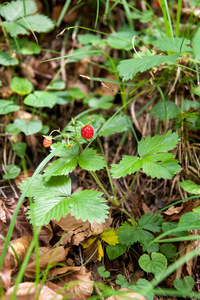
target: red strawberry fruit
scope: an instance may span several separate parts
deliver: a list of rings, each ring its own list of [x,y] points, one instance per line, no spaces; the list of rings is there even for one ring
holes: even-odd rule
[[[84,125],[86,126],[82,127],[81,132],[81,136],[85,139],[91,139],[93,137],[94,133],[94,132],[93,128],[89,125]]]
[[[52,142],[52,138],[47,136],[46,136],[43,141],[43,146],[47,148],[51,146]]]
[[[158,8],[161,8],[160,1],[161,0],[156,0],[156,4]]]

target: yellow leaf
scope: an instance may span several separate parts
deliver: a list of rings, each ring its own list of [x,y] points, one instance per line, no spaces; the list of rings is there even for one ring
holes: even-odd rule
[[[92,246],[92,243],[97,239],[97,235],[96,237],[91,237],[84,243],[83,248],[85,249],[89,247],[91,244]]]
[[[102,240],[103,240],[110,245],[115,245],[119,243],[118,240],[117,232],[112,228],[110,229],[106,229],[100,236]]]
[[[100,241],[98,239],[98,260],[101,261],[102,257],[103,259],[104,254],[102,245]]]

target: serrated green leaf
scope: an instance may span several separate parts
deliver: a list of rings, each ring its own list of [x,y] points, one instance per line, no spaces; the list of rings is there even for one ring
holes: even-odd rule
[[[79,152],[79,145],[77,143],[69,145],[67,143],[63,143],[63,148],[60,148],[60,144],[61,146],[61,143],[58,143],[53,145],[54,149],[59,147],[59,151],[57,151],[55,155],[57,156],[64,157],[67,159],[78,158]]]
[[[91,148],[85,148],[87,149],[83,150],[79,156],[78,161],[79,166],[84,169],[90,171],[96,171],[104,168],[106,165],[105,161],[103,157],[97,154],[95,150]]]
[[[35,91],[34,93],[30,94],[24,99],[24,102],[27,106],[28,105],[35,107],[47,107],[52,108],[57,102],[57,96],[50,92],[40,91]]]
[[[141,162],[143,171],[147,176],[151,176],[153,178],[157,178],[170,179],[174,176],[173,175],[180,171],[180,165],[179,165],[177,160],[169,159],[163,160],[165,161],[158,162],[158,159],[155,157],[158,155],[159,157],[159,154],[155,154],[156,155],[153,155],[142,158]],[[150,159],[148,159],[152,156],[153,156],[155,160],[155,162]]]
[[[108,278],[110,276],[110,272],[109,271],[105,271],[105,267],[103,266],[102,266],[98,268],[98,273],[101,277]]]
[[[25,16],[26,15],[34,14],[37,10],[37,6],[34,0],[28,0],[24,1],[19,0],[15,1],[11,1],[11,2],[1,6],[0,9],[0,15],[8,21],[13,21]]]
[[[71,172],[72,172],[77,165],[77,158],[70,157],[68,158],[60,158],[49,164],[47,168],[45,168],[44,173],[44,174],[46,177],[46,179],[44,180],[48,181],[52,175],[53,176],[67,175]]]
[[[124,155],[122,159],[119,164],[112,164],[111,167],[112,167],[111,170],[112,176],[115,178],[123,177],[127,175],[127,174],[131,175],[130,174],[134,173],[139,170],[142,166],[141,161],[139,157]]]
[[[162,136],[157,135],[151,138],[149,135],[146,139],[143,139],[139,142],[138,147],[138,152],[141,157],[145,156],[146,155],[153,154],[159,152],[166,152],[171,150],[176,147],[177,144],[179,140],[177,133],[169,131],[165,134],[161,135]]]
[[[185,230],[187,231],[177,231],[176,229],[178,225],[178,222],[164,222],[162,225],[162,229],[165,233],[166,232],[170,231],[174,229],[174,232],[170,232],[169,234],[175,236],[187,236],[189,235],[189,231]]]
[[[29,33],[29,31],[27,30],[22,26],[16,22],[11,22],[6,21],[2,22],[2,23],[6,31],[7,32],[9,33],[11,37],[17,37],[19,34],[24,35],[26,34],[27,36]]]
[[[131,225],[126,222],[124,224],[123,222],[118,231],[119,242],[124,245],[129,246],[127,245],[133,244],[140,240],[140,231],[138,229],[138,225],[135,221],[135,225]]]
[[[118,114],[120,115],[116,115],[113,119],[109,120],[109,122],[104,126],[100,130],[98,134],[99,136],[103,136],[106,137],[106,136],[114,134],[118,132],[122,132],[127,130],[130,126],[127,115],[122,114]]]
[[[55,26],[55,25],[51,19],[44,15],[38,14],[33,14],[35,15],[31,15],[24,17],[24,18],[17,21],[17,23],[21,25],[27,29],[30,30],[30,27],[32,31],[41,32],[48,32],[52,30]]]
[[[190,42],[191,41],[185,38],[175,37],[176,38],[170,37],[163,37],[165,38],[160,38],[155,41],[152,42],[153,45],[158,49],[162,51],[180,52],[182,53],[184,52],[188,52],[192,51],[192,48],[189,46]]]
[[[163,120],[164,122],[165,118],[167,119],[171,119],[177,117],[177,116],[181,111],[180,109],[175,103],[171,101],[167,101],[164,103],[165,102],[161,101],[158,103],[149,111],[150,115],[154,117],[154,119]],[[166,115],[165,112],[165,105],[166,103]]]
[[[70,210],[72,215],[77,219],[81,219],[84,221],[88,220],[91,224],[94,220],[98,223],[104,222],[107,217],[108,213],[108,209],[109,207],[105,204],[106,200],[105,199],[101,197],[102,193],[97,191],[91,190],[83,190],[85,191],[78,192],[73,194],[70,199]]]
[[[33,86],[31,82],[25,78],[21,78],[16,76],[17,77],[13,77],[10,83],[10,86],[12,90],[13,91],[20,95],[25,95],[29,94],[33,90]]]
[[[20,167],[16,166],[18,165],[11,164],[6,166],[6,170],[7,174],[4,174],[3,177],[5,179],[13,179],[17,177],[20,173],[21,171]]]
[[[51,219],[60,220],[60,218],[65,216],[70,212],[69,205],[69,197],[61,197],[52,195],[48,197],[44,197],[44,193],[42,197],[34,201],[36,202],[31,204],[29,209],[27,213],[28,217],[31,219],[31,223],[33,223],[37,226],[40,226],[49,223]]]
[[[21,131],[24,132],[25,135],[30,135],[39,132],[42,128],[42,124],[40,120],[37,120],[29,121],[27,124],[25,120],[20,119],[16,119],[13,124],[9,124],[8,127],[7,125],[5,131],[11,133],[17,133]]]
[[[151,255],[151,259],[149,255],[145,254],[144,254],[140,257],[138,262],[139,262],[140,267],[146,272],[148,273],[152,273],[157,277],[163,273],[167,266],[167,260],[165,256],[163,254],[154,252]]]
[[[19,63],[19,61],[17,59],[13,58],[12,57],[10,53],[8,52],[0,52],[0,65],[8,66],[13,65],[18,65]]]
[[[127,246],[125,245],[119,244],[114,245],[116,246],[110,245],[109,244],[106,248],[106,250],[109,260],[113,260],[122,255],[126,252]]]
[[[123,77],[123,81],[128,81],[129,79],[133,79],[134,76],[139,72],[143,72],[152,68],[153,67],[159,66],[164,63],[169,64],[173,64],[179,57],[178,53],[166,56],[167,55],[152,55],[144,56],[141,58],[130,59],[122,60],[117,67],[118,72],[120,77]]]
[[[196,184],[192,181],[191,180],[187,180],[183,182],[178,181],[179,185],[187,192],[193,194],[198,194],[196,195],[200,194],[200,186]]]
[[[191,291],[193,288],[195,283],[193,278],[189,276],[185,276],[185,277],[181,279],[182,278],[179,278],[175,279],[173,283],[174,283],[174,287],[184,295],[184,291],[191,292]]]
[[[11,112],[17,111],[19,110],[19,106],[14,104],[13,101],[0,99],[0,115],[7,114]]]
[[[161,215],[149,213],[148,214],[144,214],[138,221],[139,226],[140,226],[144,229],[150,230],[151,231],[155,233],[161,231],[161,226],[163,222],[163,217]]]
[[[46,182],[45,186],[48,188],[52,189],[52,188],[57,191],[64,195],[69,196],[71,193],[71,179],[65,176],[52,176],[48,182]]]

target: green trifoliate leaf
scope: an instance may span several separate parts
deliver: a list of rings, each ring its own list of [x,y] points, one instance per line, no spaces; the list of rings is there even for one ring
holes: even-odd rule
[[[198,194],[196,195],[200,194],[200,186],[194,183],[194,182],[190,180],[187,180],[183,182],[179,182],[178,180],[179,185],[187,192],[193,194]]]
[[[106,165],[105,161],[103,157],[97,154],[95,150],[90,148],[86,148],[88,149],[83,150],[79,156],[78,161],[79,166],[84,169],[90,171],[96,171],[104,168]]]
[[[19,106],[14,104],[13,101],[0,99],[0,115],[7,114],[11,112],[17,111],[19,110]]]
[[[0,52],[0,65],[8,66],[13,65],[18,65],[19,63],[19,61],[17,59],[13,58],[12,57],[10,53],[8,52]]]
[[[99,136],[105,136],[103,137],[110,135],[114,134],[114,133],[126,131],[130,126],[129,120],[127,116],[123,114],[119,114],[121,115],[116,115],[113,119],[109,119],[109,120],[102,128],[99,132]]]
[[[171,150],[176,147],[177,144],[179,140],[177,133],[169,131],[165,134],[161,135],[162,136],[157,135],[151,138],[149,135],[146,139],[143,139],[139,142],[138,147],[138,152],[141,157],[145,156],[146,155],[153,154],[159,152],[166,152]]]
[[[160,38],[155,41],[152,42],[153,45],[158,49],[162,51],[167,51],[184,53],[182,52],[188,52],[192,51],[192,48],[189,46],[187,46],[191,43],[190,40],[189,40],[185,38],[175,37],[176,38],[170,37],[163,37],[165,38]]]
[[[148,273],[152,273],[157,277],[163,273],[167,266],[167,260],[165,256],[163,254],[154,252],[151,254],[151,258],[149,255],[145,254],[142,255],[139,260],[139,264],[142,269],[146,272]]]
[[[112,167],[111,170],[112,176],[115,178],[123,177],[127,175],[127,174],[131,174],[136,172],[137,171],[142,167],[140,158],[139,157],[131,156],[124,155],[122,159],[119,164],[112,164],[111,167]]]
[[[105,199],[101,197],[102,193],[97,191],[91,190],[83,190],[85,191],[78,192],[73,194],[70,199],[70,211],[73,216],[77,219],[81,219],[84,221],[88,220],[91,224],[94,220],[98,223],[104,222],[107,217],[108,213],[108,209],[109,207],[105,204],[106,200]]]
[[[149,213],[148,214],[144,214],[138,221],[139,226],[140,226],[144,229],[149,230],[155,233],[161,231],[161,226],[163,222],[163,217],[161,215]]]
[[[25,78],[15,77],[14,76],[10,83],[10,86],[12,90],[13,91],[20,95],[25,95],[29,94],[33,90],[33,86],[31,82]]]
[[[152,55],[144,56],[141,58],[130,59],[122,60],[119,64],[117,68],[120,77],[123,77],[123,80],[126,81],[133,78],[138,72],[143,72],[152,68],[153,67],[159,66],[164,63],[168,64],[172,64],[179,58],[179,54],[173,54],[168,56],[164,55]]]
[[[42,91],[35,91],[34,93],[30,94],[24,99],[24,103],[27,105],[35,107],[47,107],[52,108],[57,102],[57,98],[53,93]]]
[[[51,176],[66,175],[73,171],[74,169],[77,165],[77,158],[70,157],[68,158],[60,158],[56,160],[52,163],[50,163],[48,167],[44,170],[44,175],[45,173],[46,179],[44,180],[48,181],[49,180]]]

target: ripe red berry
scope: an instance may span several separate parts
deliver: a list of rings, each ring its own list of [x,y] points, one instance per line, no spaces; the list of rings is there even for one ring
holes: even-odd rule
[[[91,139],[93,137],[94,133],[94,132],[93,128],[89,125],[85,125],[81,130],[81,136],[85,139]]]
[[[52,138],[50,137],[45,137],[43,141],[43,146],[47,148],[51,146],[52,142]]]
[[[156,0],[156,4],[158,8],[161,8],[160,1],[161,0]]]

